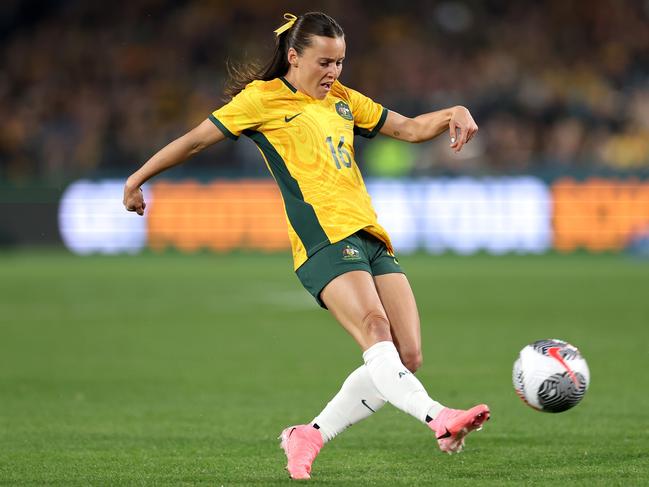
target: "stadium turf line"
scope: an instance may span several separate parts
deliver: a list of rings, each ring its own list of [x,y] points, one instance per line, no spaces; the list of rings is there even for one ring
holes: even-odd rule
[[[276,437],[284,426],[311,420],[362,358],[353,342],[326,313],[318,309],[293,275],[289,256],[238,253],[227,255],[163,253],[132,256],[78,258],[61,251],[45,252],[0,252],[0,485],[290,485]],[[326,446],[315,463],[311,485],[590,485],[641,485],[647,483],[649,441],[647,360],[649,337],[649,262],[611,255],[469,257],[413,255],[401,257],[420,304],[425,361],[418,375],[433,397],[452,406],[467,407],[480,401],[490,404],[494,416],[482,432],[469,436],[465,453],[451,457],[438,452],[431,434],[420,424],[389,406]],[[592,385],[583,402],[573,410],[557,415],[538,413],[521,404],[511,387],[511,366],[520,347],[539,338],[564,338],[580,347],[591,367]]]

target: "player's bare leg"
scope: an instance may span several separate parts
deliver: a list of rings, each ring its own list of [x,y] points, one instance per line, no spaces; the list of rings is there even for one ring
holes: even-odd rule
[[[321,291],[321,298],[336,319],[355,340],[364,351],[380,341],[392,341],[392,336],[388,319],[372,277],[369,273],[362,271],[351,271],[335,278]]]
[[[374,278],[378,293],[391,325],[391,331],[403,362],[413,373],[421,366],[422,360],[420,326],[420,322],[415,298],[405,274],[393,273],[378,276]],[[489,419],[490,415],[489,409],[486,405],[482,404],[472,408],[468,411],[445,408],[436,416],[427,418],[428,425],[435,433],[441,450],[448,453],[460,452],[464,446],[464,437],[472,431],[481,429],[483,423]]]
[[[366,366],[362,365],[348,376],[340,390],[311,424],[292,426],[285,429],[280,436],[282,448],[288,460],[286,467],[292,479],[311,479],[311,467],[323,444],[332,438],[349,426],[371,415],[385,404],[385,400],[374,385]],[[331,311],[331,305],[347,293],[356,293],[352,300],[347,296],[353,309],[343,311],[351,316],[342,318],[346,323],[354,319],[353,316],[363,314],[368,309],[373,309],[375,315],[383,317],[384,326],[369,327],[373,330],[365,335],[356,329],[352,335],[364,350],[377,341],[389,340],[390,332],[385,314],[369,274],[361,271],[352,271],[333,280],[320,295]],[[351,279],[342,277],[353,274]]]
[[[399,274],[379,276],[378,283],[373,280],[371,275],[363,271],[352,271],[337,277],[327,285],[320,296],[335,317],[357,342],[364,352],[365,365],[353,372],[338,393],[311,425],[300,425],[287,428],[281,433],[282,445],[288,459],[287,469],[293,479],[310,479],[311,466],[328,436],[316,430],[320,419],[333,418],[331,422],[339,424],[332,435],[368,416],[375,410],[369,404],[376,404],[376,410],[387,400],[400,409],[427,423],[432,429],[441,423],[432,421],[445,411],[444,418],[454,418],[450,429],[444,430],[444,437],[439,439],[440,447],[445,451],[457,451],[463,444],[463,438],[469,430],[456,416],[463,411],[448,409],[430,398],[421,384],[410,372],[416,370],[421,362],[421,346],[419,320],[414,297],[405,276]],[[402,356],[408,363],[407,369],[393,343],[393,337],[397,339]],[[387,308],[393,317],[394,325],[389,321]],[[375,402],[368,403],[363,397],[371,398]],[[379,286],[385,305],[379,295]]]
[[[362,348],[364,361],[370,377],[377,389],[386,400],[398,408],[424,422],[427,417],[435,417],[444,407],[429,397],[423,386],[414,376],[403,363],[392,339],[391,325],[372,276],[368,272],[352,271],[337,277],[327,285],[320,296],[334,316],[352,336]]]
[[[408,280],[404,273],[391,273],[374,277],[375,286],[390,323],[392,337],[404,365],[413,373],[420,368],[422,361],[421,335],[420,328],[420,320],[415,298]]]

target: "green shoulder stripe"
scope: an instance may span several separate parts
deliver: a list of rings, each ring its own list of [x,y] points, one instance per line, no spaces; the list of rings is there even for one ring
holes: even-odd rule
[[[308,256],[312,256],[317,251],[331,243],[323,229],[311,204],[305,201],[297,180],[293,178],[288,169],[285,162],[274,147],[262,133],[252,130],[244,130],[244,134],[253,140],[265,156],[272,174],[278,185],[283,198],[286,212],[291,225],[304,245]]]
[[[232,139],[236,141],[239,137],[235,135],[229,130],[212,114],[210,114],[208,118],[223,132],[223,134]]]

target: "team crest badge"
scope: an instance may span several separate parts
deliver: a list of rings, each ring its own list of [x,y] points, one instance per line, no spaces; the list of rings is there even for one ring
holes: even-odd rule
[[[335,104],[336,113],[337,112],[343,119],[348,120],[353,120],[353,115],[348,105],[343,101],[340,101]]]
[[[346,245],[342,252],[343,256],[343,260],[356,260],[360,259],[360,254],[358,250],[354,248],[349,245]]]

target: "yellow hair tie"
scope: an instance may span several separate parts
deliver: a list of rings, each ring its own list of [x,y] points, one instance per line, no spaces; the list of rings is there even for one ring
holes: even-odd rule
[[[297,19],[298,18],[294,15],[289,13],[284,13],[284,19],[288,21],[273,32],[275,32],[277,36],[280,36],[282,33],[291,28]]]

